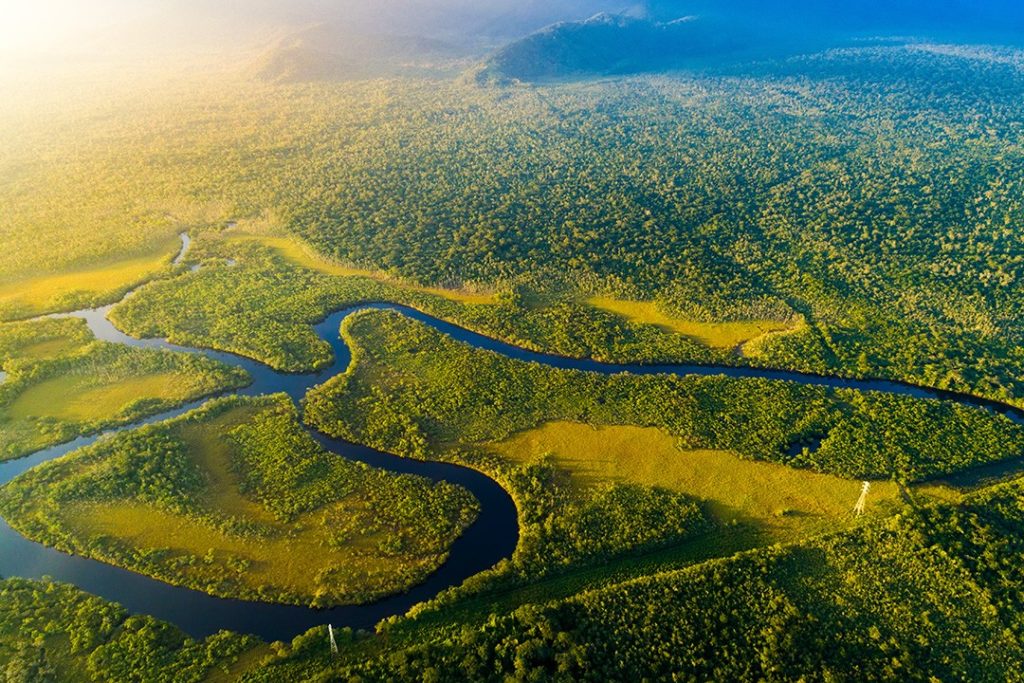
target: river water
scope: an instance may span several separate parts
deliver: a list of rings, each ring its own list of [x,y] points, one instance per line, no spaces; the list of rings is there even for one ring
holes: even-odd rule
[[[68,555],[23,538],[0,519],[0,575],[33,578],[49,577],[75,585],[86,591],[121,604],[132,612],[148,614],[175,624],[194,637],[203,637],[224,629],[254,634],[268,640],[286,640],[315,626],[330,623],[336,627],[369,628],[388,616],[403,613],[411,607],[511,556],[518,539],[517,511],[509,494],[493,480],[474,470],[452,464],[411,460],[332,438],[310,429],[310,433],[327,451],[389,471],[414,474],[463,486],[477,498],[482,509],[478,518],[452,545],[448,561],[421,584],[404,593],[371,604],[319,610],[305,607],[218,598],[193,590],[174,586],[91,559]],[[338,333],[341,322],[354,312],[369,309],[397,311],[475,348],[491,351],[513,359],[559,368],[611,374],[723,375],[740,378],[762,378],[835,388],[843,388],[946,400],[998,412],[1024,425],[1024,411],[995,401],[886,380],[857,380],[770,369],[684,364],[654,365],[614,364],[534,352],[468,330],[407,307],[388,303],[369,303],[335,312],[314,327],[318,335],[331,345],[335,362],[315,374],[280,373],[256,361],[224,352],[177,346],[160,339],[136,339],[118,331],[106,317],[112,306],[76,311],[58,316],[83,318],[98,339],[134,347],[202,354],[248,371],[253,383],[236,393],[251,396],[284,392],[297,402],[313,387],[348,368],[352,354]],[[124,427],[77,439],[18,460],[0,463],[0,485],[29,469],[120,431],[178,416],[203,404],[208,397]],[[967,486],[985,477],[1010,473],[1024,465],[1018,457],[945,477],[949,484]],[[183,249],[174,262],[181,263],[189,243],[183,234]]]

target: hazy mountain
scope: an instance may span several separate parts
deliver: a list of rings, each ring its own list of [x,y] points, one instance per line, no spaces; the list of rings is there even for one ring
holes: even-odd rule
[[[644,3],[639,0],[299,0],[291,4],[290,17],[303,17],[306,21],[318,21],[344,25],[354,31],[366,34],[417,35],[440,39],[452,44],[474,44],[491,41],[502,42],[525,35],[555,22],[581,20],[603,11],[625,14],[644,12]]]
[[[631,6],[628,15],[602,13],[585,20],[561,21],[512,42],[495,51],[471,72],[479,82],[532,81],[590,75],[646,72],[777,57],[847,45],[860,38],[893,35],[958,42],[1020,42],[1024,32],[1024,3],[995,0],[980,3],[973,0],[863,0],[851,3],[826,3],[815,0],[651,0]]]
[[[381,0],[372,13],[365,2],[336,3],[319,7],[314,3],[293,6],[287,15],[277,15],[276,21],[289,22],[302,18],[314,18],[326,21],[287,34],[270,42],[253,61],[249,72],[261,80],[276,81],[339,80],[389,75],[436,75],[461,70],[496,47],[555,22],[592,16],[596,8],[613,7],[624,12],[623,17],[644,15],[645,8],[616,0],[547,0],[472,2],[453,0],[446,2],[419,3],[412,0]]]
[[[153,57],[229,57],[229,63],[242,63],[247,73],[266,80],[318,80],[394,74],[446,73],[491,54],[480,71],[481,78],[537,79],[572,75],[649,71],[688,65],[702,60],[731,59],[766,51],[835,45],[856,36],[912,35],[952,42],[1020,42],[1024,32],[1024,3],[1019,0],[861,0],[841,4],[811,0],[287,0],[95,0],[86,6],[78,0],[12,0],[14,20],[0,24],[0,66],[38,65],[48,61],[79,63],[95,57],[128,66]],[[678,22],[679,17],[695,17],[700,19]]]
[[[464,0],[379,0],[375,3],[358,0],[327,2],[308,0],[290,6],[286,12],[278,11],[263,16],[262,22],[285,24],[303,20],[318,21],[313,27],[306,27],[271,42],[254,61],[250,72],[259,79],[272,81],[337,80],[399,74],[405,75],[442,74],[461,69],[494,49],[555,22],[583,19],[605,9],[613,9],[625,15],[643,15],[647,9],[633,0],[490,0],[483,2]]]
[[[95,0],[85,7],[77,0],[40,0],[40,4],[14,0],[18,25],[0,25],[0,64],[35,65],[99,61],[106,65],[132,69],[138,64],[194,58],[241,66],[244,73],[264,80],[281,81],[338,79],[397,74],[445,73],[460,70],[503,44],[557,21],[582,19],[606,8],[626,13],[643,11],[635,0],[371,0],[146,0]],[[473,57],[459,64],[455,61],[466,56]]]
[[[478,81],[532,81],[592,74],[609,74],[647,72],[683,66],[705,60],[744,52],[754,44],[754,35],[736,25],[728,25],[714,19],[686,17],[663,23],[635,17],[602,13],[583,21],[557,23],[510,44],[491,55],[473,74]]]
[[[0,11],[0,54],[15,49],[25,52],[79,54],[97,52],[104,54],[149,52],[162,53],[253,49],[274,35],[282,36],[317,24],[344,29],[346,34],[368,36],[422,36],[455,45],[497,45],[557,21],[582,19],[604,10],[626,13],[639,10],[639,0],[220,0],[213,2],[206,0],[93,0],[87,4],[77,0],[10,0],[11,10]]]
[[[332,24],[320,24],[297,31],[274,41],[253,60],[249,68],[252,77],[269,82],[333,81],[394,75],[440,74],[463,65],[458,59],[465,54],[465,50],[439,40],[417,36],[355,33],[346,27]]]

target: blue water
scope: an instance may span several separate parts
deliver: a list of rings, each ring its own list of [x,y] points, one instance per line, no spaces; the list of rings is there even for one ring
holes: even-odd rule
[[[225,629],[254,634],[268,640],[286,640],[315,626],[330,623],[337,627],[370,628],[385,617],[396,615],[512,555],[518,539],[517,510],[506,490],[480,472],[452,464],[406,459],[309,431],[330,452],[383,469],[451,482],[469,490],[482,505],[478,520],[452,545],[448,561],[424,582],[405,593],[370,604],[320,610],[304,607],[217,598],[198,591],[177,587],[91,559],[68,555],[25,539],[0,519],[0,575],[34,578],[51,577],[121,604],[132,612],[148,614],[173,623],[197,638]],[[720,375],[796,382],[807,385],[881,392],[930,399],[948,400],[1000,413],[1024,425],[1024,411],[995,401],[892,381],[836,378],[782,370],[686,364],[649,365],[604,363],[530,351],[468,330],[404,306],[387,303],[369,303],[333,313],[315,327],[317,334],[331,345],[335,362],[319,372],[308,374],[280,373],[258,362],[229,353],[178,346],[159,339],[135,339],[117,330],[107,318],[111,306],[60,314],[84,319],[97,338],[133,347],[198,353],[248,371],[252,384],[236,393],[252,396],[284,392],[297,402],[313,387],[348,368],[352,354],[338,333],[342,321],[354,312],[369,309],[397,311],[466,344],[521,361],[540,363],[550,367],[608,374]],[[195,408],[209,399],[199,400],[125,427],[77,439],[12,462],[0,463],[0,485],[37,465],[58,457],[117,432],[175,417]],[[949,476],[946,482],[966,486],[982,479],[1018,470],[1024,463],[1016,457]],[[182,255],[189,245],[183,237]]]
[[[149,614],[174,623],[193,636],[202,637],[224,629],[254,634],[268,640],[289,639],[311,627],[327,623],[368,629],[384,618],[398,614],[510,556],[518,540],[517,512],[511,497],[498,484],[477,471],[451,464],[410,460],[311,432],[328,451],[387,470],[423,476],[435,481],[443,480],[462,486],[473,494],[481,504],[480,516],[452,545],[448,561],[425,581],[408,592],[367,605],[338,607],[329,610],[218,598],[196,591],[174,586],[94,560],[68,555],[27,540],[0,520],[0,575],[39,578],[46,576],[75,585],[91,593],[122,604],[130,611]],[[283,391],[297,401],[312,387],[346,369],[352,356],[338,335],[339,314],[316,327],[336,351],[334,364],[315,374],[282,374],[260,363],[228,353],[180,347],[161,340],[137,340],[121,333],[106,318],[110,306],[64,314],[84,319],[97,338],[138,348],[158,348],[205,355],[248,371],[253,383],[236,393],[253,396]],[[0,463],[0,485],[31,468],[120,431],[176,417],[205,403],[205,398],[121,428],[79,438],[15,461]]]

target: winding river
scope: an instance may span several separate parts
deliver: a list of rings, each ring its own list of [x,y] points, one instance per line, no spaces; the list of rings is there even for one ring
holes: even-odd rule
[[[145,613],[175,624],[194,637],[203,637],[224,629],[257,635],[267,640],[286,640],[319,624],[368,629],[385,617],[396,615],[512,555],[518,539],[517,511],[511,498],[501,486],[478,471],[452,464],[410,460],[308,430],[327,451],[386,470],[451,482],[469,490],[481,504],[480,517],[453,543],[448,560],[424,582],[407,592],[371,604],[318,610],[305,607],[218,598],[193,590],[174,586],[97,561],[60,552],[24,538],[0,519],[0,575],[32,578],[53,577],[125,606],[130,612]],[[725,375],[740,378],[764,378],[820,386],[882,392],[924,398],[943,399],[1000,413],[1024,425],[1024,411],[995,401],[888,380],[855,380],[772,369],[686,364],[650,365],[605,363],[530,351],[465,329],[410,308],[392,303],[368,303],[335,312],[314,327],[318,335],[331,345],[335,362],[315,374],[280,373],[256,361],[225,352],[178,346],[159,339],[136,339],[118,331],[106,317],[113,305],[52,316],[83,318],[98,339],[133,347],[201,354],[247,371],[253,382],[236,393],[251,396],[283,392],[298,402],[311,388],[346,370],[352,354],[338,333],[341,322],[354,312],[368,309],[395,310],[475,348],[492,351],[517,360],[540,363],[551,367],[609,374]],[[178,416],[203,404],[208,397],[120,428],[79,438],[15,461],[0,463],[0,485],[39,464],[61,456],[114,433]],[[1014,472],[1024,466],[1024,459],[1014,458],[944,477],[944,482],[967,487],[985,478]],[[182,263],[189,245],[188,235],[182,235],[182,248],[173,263]]]

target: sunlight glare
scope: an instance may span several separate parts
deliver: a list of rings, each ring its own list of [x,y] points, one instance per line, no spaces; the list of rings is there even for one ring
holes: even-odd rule
[[[73,0],[0,0],[0,52],[42,54],[67,51],[72,40],[119,19],[122,8],[111,2],[93,2],[89,3]]]

